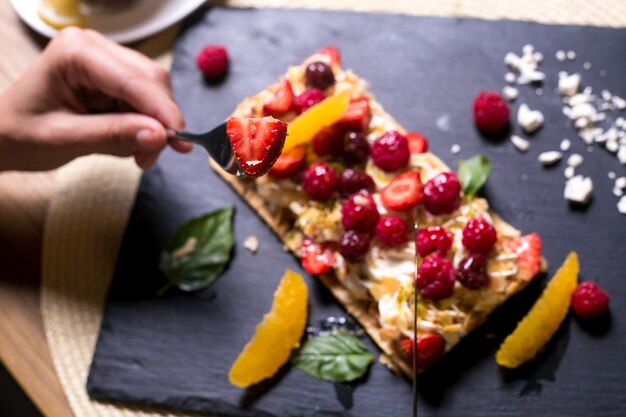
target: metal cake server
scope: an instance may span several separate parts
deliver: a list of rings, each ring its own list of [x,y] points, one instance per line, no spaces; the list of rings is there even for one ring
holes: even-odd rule
[[[246,175],[241,169],[233,150],[229,139],[226,133],[226,121],[208,132],[204,133],[194,133],[183,131],[179,131],[172,129],[168,129],[169,136],[185,141],[197,144],[205,148],[214,161],[227,172],[238,177],[245,177]]]

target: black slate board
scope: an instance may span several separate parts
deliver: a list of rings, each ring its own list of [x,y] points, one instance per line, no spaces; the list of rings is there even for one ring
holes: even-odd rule
[[[562,115],[560,100],[556,91],[558,69],[582,72],[584,83],[626,96],[626,31],[585,27],[551,26],[528,23],[309,11],[213,9],[202,10],[189,20],[176,45],[172,74],[175,94],[192,131],[205,131],[223,120],[241,99],[258,91],[276,79],[285,69],[327,43],[341,47],[345,64],[370,81],[377,98],[405,127],[423,132],[431,139],[431,148],[453,167],[457,160],[481,152],[491,157],[494,171],[484,191],[496,211],[523,231],[539,231],[544,240],[544,252],[553,272],[569,250],[577,250],[582,260],[582,278],[599,281],[611,295],[612,318],[590,327],[569,319],[537,361],[512,374],[500,371],[492,358],[498,345],[532,303],[542,288],[541,280],[534,283],[428,373],[419,378],[419,416],[622,416],[626,411],[626,289],[624,273],[626,218],[616,211],[607,170],[623,175],[626,169],[599,147],[589,154]],[[166,150],[156,166],[144,175],[123,244],[87,386],[89,394],[95,399],[239,416],[410,416],[410,384],[376,364],[359,384],[338,387],[309,378],[296,369],[285,367],[277,378],[245,392],[228,385],[226,375],[230,365],[271,303],[272,294],[285,267],[301,270],[296,260],[281,250],[281,244],[263,223],[207,166],[205,153],[198,149],[186,157]],[[235,257],[227,273],[210,289],[193,295],[171,291],[159,299],[154,294],[164,282],[155,266],[159,252],[180,223],[192,216],[229,205],[237,206]],[[532,140],[532,149],[526,154],[518,154],[507,141],[483,140],[473,128],[469,107],[474,94],[483,89],[499,90],[504,83],[502,58],[508,50],[518,51],[529,42],[546,55],[542,68],[548,76],[542,97],[522,87],[520,101],[542,110],[548,123]],[[545,171],[535,160],[540,151],[556,149],[563,136],[573,138],[573,151],[583,154],[587,160],[578,172],[594,177],[595,198],[587,211],[573,210],[562,200],[563,166]],[[195,53],[207,42],[227,44],[233,65],[225,82],[212,86],[204,84],[194,65]],[[311,293],[310,324],[330,315],[345,314],[316,279],[307,279]],[[252,233],[263,242],[256,257],[240,245]],[[553,54],[558,49],[577,51],[575,62],[558,63]],[[453,156],[448,150],[453,142],[462,145],[461,155]],[[588,72],[581,68],[586,60],[594,65]],[[369,349],[377,350],[367,338]]]

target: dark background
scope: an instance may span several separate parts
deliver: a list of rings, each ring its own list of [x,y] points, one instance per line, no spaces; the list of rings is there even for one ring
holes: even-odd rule
[[[623,416],[626,409],[626,313],[624,275],[626,217],[617,212],[606,171],[625,172],[615,157],[598,147],[589,153],[561,112],[561,99],[556,91],[558,70],[582,72],[584,84],[626,95],[626,31],[620,30],[513,22],[288,10],[233,10],[217,8],[195,14],[177,42],[172,70],[174,91],[192,131],[207,131],[225,118],[240,100],[266,87],[289,67],[327,43],[342,49],[344,65],[369,81],[380,103],[406,127],[429,136],[432,150],[454,168],[459,160],[480,152],[492,159],[493,171],[484,191],[496,212],[524,232],[540,232],[551,275],[571,249],[580,253],[582,279],[598,281],[611,295],[611,318],[587,325],[568,319],[538,360],[514,372],[502,372],[493,359],[498,346],[536,299],[546,281],[540,279],[512,300],[433,369],[419,378],[419,416]],[[225,373],[271,303],[271,296],[286,265],[298,269],[296,260],[282,251],[280,243],[241,201],[208,167],[203,149],[186,156],[166,151],[156,166],[145,174],[118,263],[88,384],[89,394],[98,399],[245,415],[407,416],[410,402],[409,384],[375,363],[365,380],[347,389],[352,395],[338,395],[333,385],[314,381],[295,369],[284,367],[277,378],[244,393],[227,384]],[[211,289],[193,295],[171,291],[159,299],[154,294],[164,281],[155,267],[158,254],[178,225],[191,216],[233,204],[237,206],[235,225],[238,246],[230,269]],[[541,68],[547,76],[542,97],[523,85],[512,115],[523,101],[545,113],[546,125],[533,137],[530,152],[520,155],[506,138],[481,138],[472,125],[470,105],[478,90],[500,90],[504,84],[503,56],[510,50],[519,54],[525,43],[531,43],[546,56]],[[541,151],[556,149],[565,136],[573,140],[572,150],[587,158],[577,173],[593,176],[594,199],[585,211],[569,207],[562,197],[564,164],[543,170],[535,158]],[[194,56],[206,42],[227,45],[233,63],[225,82],[208,86],[195,68]],[[311,296],[311,321],[343,312],[316,280],[308,279]],[[261,251],[255,257],[240,246],[249,234],[260,236]],[[577,60],[560,63],[553,56],[558,49],[577,51]],[[448,150],[453,143],[461,144],[461,153],[453,156]],[[588,72],[581,68],[586,60],[594,65]],[[436,123],[447,118],[447,127]]]
[[[3,365],[0,362],[0,416],[5,417],[42,417],[42,415],[32,403]]]

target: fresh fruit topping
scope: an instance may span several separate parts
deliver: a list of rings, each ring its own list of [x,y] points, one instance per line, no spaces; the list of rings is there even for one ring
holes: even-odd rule
[[[418,269],[417,280],[417,288],[421,290],[422,296],[427,299],[438,300],[446,298],[452,295],[456,274],[450,261],[437,255],[433,255],[424,259]]]
[[[306,159],[306,148],[304,145],[300,145],[285,151],[283,151],[267,174],[276,179],[283,179],[292,177],[302,170],[304,168]]]
[[[343,157],[346,163],[350,165],[355,165],[367,161],[370,151],[370,146],[364,134],[356,131],[349,131],[343,138]]]
[[[400,245],[408,240],[408,227],[405,221],[399,218],[390,216],[380,218],[376,226],[375,235],[383,242],[391,246]]]
[[[605,314],[608,310],[609,300],[608,294],[603,290],[594,282],[587,281],[587,282],[580,283],[573,293],[571,301],[571,307],[574,313],[579,317],[586,320],[596,318]]]
[[[323,62],[316,61],[308,64],[305,71],[305,81],[308,86],[318,89],[322,91],[335,84],[335,80],[333,72],[329,65]]]
[[[579,268],[578,258],[575,252],[570,252],[567,258],[551,280],[539,298],[527,314],[518,324],[515,330],[505,339],[496,355],[496,362],[501,366],[509,368],[515,368],[534,358],[537,354],[553,336],[560,326],[568,311],[573,293],[576,287]]]
[[[338,123],[343,129],[361,132],[367,132],[371,118],[369,98],[365,97],[359,97],[351,99],[348,107]]]
[[[497,240],[497,233],[493,225],[482,218],[476,217],[469,220],[462,231],[462,242],[466,249],[471,253],[475,253],[484,255],[488,255],[492,250]]]
[[[417,353],[417,365],[418,369],[425,369],[429,367],[441,357],[444,352],[445,346],[445,340],[439,334],[429,334],[418,337],[416,349]]]
[[[410,156],[407,138],[396,131],[388,131],[373,143],[371,151],[372,158],[375,165],[385,171],[395,171],[406,167],[409,161]]]
[[[415,132],[408,132],[406,136],[408,142],[409,152],[412,154],[419,154],[427,152],[429,148],[429,143],[427,138],[420,134]]]
[[[450,170],[437,175],[429,180],[424,187],[424,204],[427,211],[435,215],[450,214],[460,205],[460,197],[461,185],[456,174]]]
[[[274,87],[273,96],[268,101],[263,104],[263,111],[265,116],[272,116],[277,117],[283,115],[291,110],[294,102],[294,95],[291,84],[288,79],[284,79]]]
[[[342,236],[339,243],[339,251],[344,258],[350,262],[356,262],[362,260],[369,248],[370,239],[368,234],[354,230],[347,230]]]
[[[288,361],[293,349],[298,346],[304,332],[307,320],[308,298],[308,292],[306,284],[301,276],[290,270],[286,270],[275,292],[271,309],[263,318],[262,322],[257,325],[255,334],[246,345],[235,361],[230,370],[228,376],[230,383],[241,388],[245,388],[273,376]]]
[[[400,339],[399,348],[400,350],[407,361],[407,362],[412,363],[415,348],[414,343],[414,339],[412,338],[405,338],[401,340]]]
[[[300,114],[312,107],[323,101],[326,97],[325,93],[318,89],[314,88],[310,88],[294,98],[294,107],[297,114]]]
[[[287,132],[287,123],[269,117],[267,118],[248,118],[232,117],[227,120],[226,132],[241,169],[247,175],[253,177],[257,177],[264,174],[269,170],[280,155],[284,144]]]
[[[305,112],[289,123],[288,130],[288,137],[286,141],[284,149],[289,149],[294,146],[301,144],[308,143],[320,130],[337,122],[348,106],[349,100],[349,92],[343,92],[329,97]]]
[[[436,253],[445,258],[452,246],[453,240],[453,235],[441,226],[430,226],[426,228],[420,228],[417,233],[416,238],[417,251],[420,256],[424,257],[432,253]]]
[[[347,197],[361,190],[373,191],[375,187],[373,179],[366,173],[357,169],[347,168],[342,173],[339,179],[339,189],[342,196]]]
[[[380,217],[375,201],[367,191],[362,190],[349,197],[343,205],[341,210],[342,216],[342,224],[346,230],[356,230],[367,233],[372,233],[374,230]]]
[[[518,255],[518,276],[522,279],[529,280],[537,275],[541,267],[541,253],[542,245],[540,236],[536,233],[534,233],[523,236],[515,243],[513,248]]]
[[[381,199],[384,206],[392,210],[405,210],[414,207],[422,201],[424,196],[423,189],[419,173],[414,171],[409,171],[395,178],[381,190]]]
[[[301,251],[301,263],[304,270],[309,274],[316,275],[324,273],[330,270],[334,266],[335,260],[335,254],[330,246],[321,244],[307,240],[303,245]]]
[[[45,23],[54,28],[59,30],[71,26],[85,27],[86,23],[84,18],[80,12],[79,6],[77,0],[43,0],[39,5],[37,12],[39,16]]]
[[[342,130],[335,125],[325,127],[318,132],[312,139],[312,147],[314,152],[319,156],[340,156],[343,152],[343,147],[344,135]]]
[[[208,80],[218,80],[224,76],[228,68],[229,59],[226,48],[221,45],[211,44],[206,46],[196,55],[196,64],[199,69]]]
[[[334,46],[326,46],[314,54],[316,55],[322,55],[326,57],[331,65],[341,65],[341,55],[339,49]]]
[[[487,272],[487,262],[488,260],[486,256],[479,254],[472,254],[462,259],[459,265],[457,279],[462,285],[469,289],[475,290],[486,286],[489,282],[490,278]]]
[[[302,186],[304,191],[310,199],[320,201],[327,201],[334,193],[337,187],[337,179],[335,170],[329,165],[323,162],[315,162],[306,169],[303,175],[302,182]]]
[[[497,92],[490,92],[482,91],[475,97],[473,105],[473,115],[475,123],[478,129],[486,133],[494,133],[502,130],[507,125],[510,113],[509,107],[504,99]]]

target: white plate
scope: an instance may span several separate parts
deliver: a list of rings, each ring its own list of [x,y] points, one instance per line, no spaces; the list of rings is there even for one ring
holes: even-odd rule
[[[123,11],[87,17],[87,26],[102,33],[114,41],[121,43],[130,43],[149,36],[162,30],[184,18],[205,2],[204,0],[138,0],[135,5],[128,9]],[[11,0],[12,6],[23,21],[35,31],[47,37],[54,37],[57,31],[39,18],[37,11],[40,0]]]

